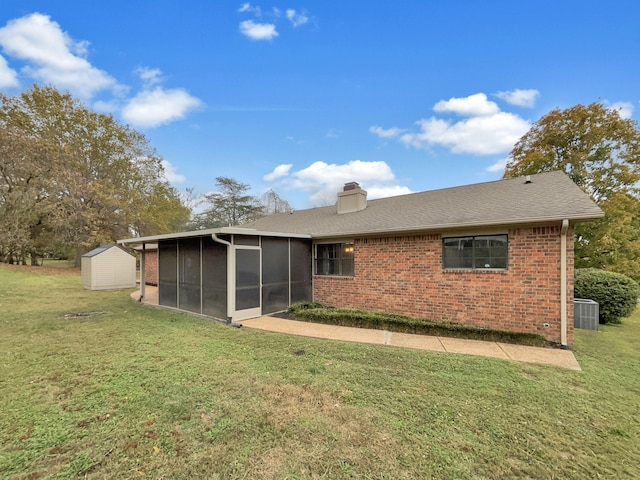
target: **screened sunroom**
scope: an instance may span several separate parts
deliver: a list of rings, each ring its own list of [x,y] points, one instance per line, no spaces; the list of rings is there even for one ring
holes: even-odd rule
[[[222,228],[122,240],[117,243],[141,245],[143,250],[146,243],[158,245],[158,305],[234,322],[284,310],[294,303],[312,300],[312,243],[309,235],[272,233],[240,228]],[[140,275],[144,278],[144,254],[141,258]],[[145,284],[141,281],[141,297],[145,296]]]

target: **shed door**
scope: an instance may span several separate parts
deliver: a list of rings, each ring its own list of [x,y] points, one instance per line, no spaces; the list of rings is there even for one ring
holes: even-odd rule
[[[261,315],[261,251],[259,247],[241,246],[235,246],[235,311],[233,315],[233,321],[239,321],[244,319],[256,317]]]

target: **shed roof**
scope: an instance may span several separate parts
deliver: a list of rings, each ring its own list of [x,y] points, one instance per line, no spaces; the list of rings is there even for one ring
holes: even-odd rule
[[[108,250],[112,248],[117,248],[123,251],[128,254],[133,256],[132,254],[125,249],[120,246],[116,244],[108,244],[110,245],[101,246],[94,249],[82,255],[82,257],[93,257]]]
[[[604,213],[564,172],[556,171],[523,177],[513,178],[373,200],[368,201],[366,208],[357,212],[338,214],[336,205],[271,215],[243,225],[241,227],[274,232],[306,233],[315,238],[326,238],[353,235],[372,235],[394,233],[421,232],[474,227],[542,223],[567,219],[571,221],[590,220],[603,217]]]

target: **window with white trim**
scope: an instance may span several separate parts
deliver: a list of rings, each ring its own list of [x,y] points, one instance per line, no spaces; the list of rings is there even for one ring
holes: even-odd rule
[[[508,264],[508,237],[505,233],[500,235],[486,235],[443,238],[443,269],[506,269]]]
[[[353,243],[329,243],[325,244],[315,244],[315,256],[314,260],[315,266],[315,275],[322,275],[349,276],[354,276],[354,247]]]

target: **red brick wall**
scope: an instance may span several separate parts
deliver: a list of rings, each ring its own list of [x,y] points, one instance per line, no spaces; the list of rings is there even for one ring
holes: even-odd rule
[[[157,250],[145,250],[145,283],[151,285],[158,285],[158,259]]]
[[[509,269],[502,271],[444,270],[442,266],[442,236],[438,234],[381,238],[356,238],[354,257],[355,277],[314,276],[314,300],[326,305],[400,314],[437,321],[449,321],[496,329],[540,334],[551,341],[560,343],[560,226],[555,226],[509,229]],[[567,320],[568,344],[573,342],[573,227],[567,233]]]

